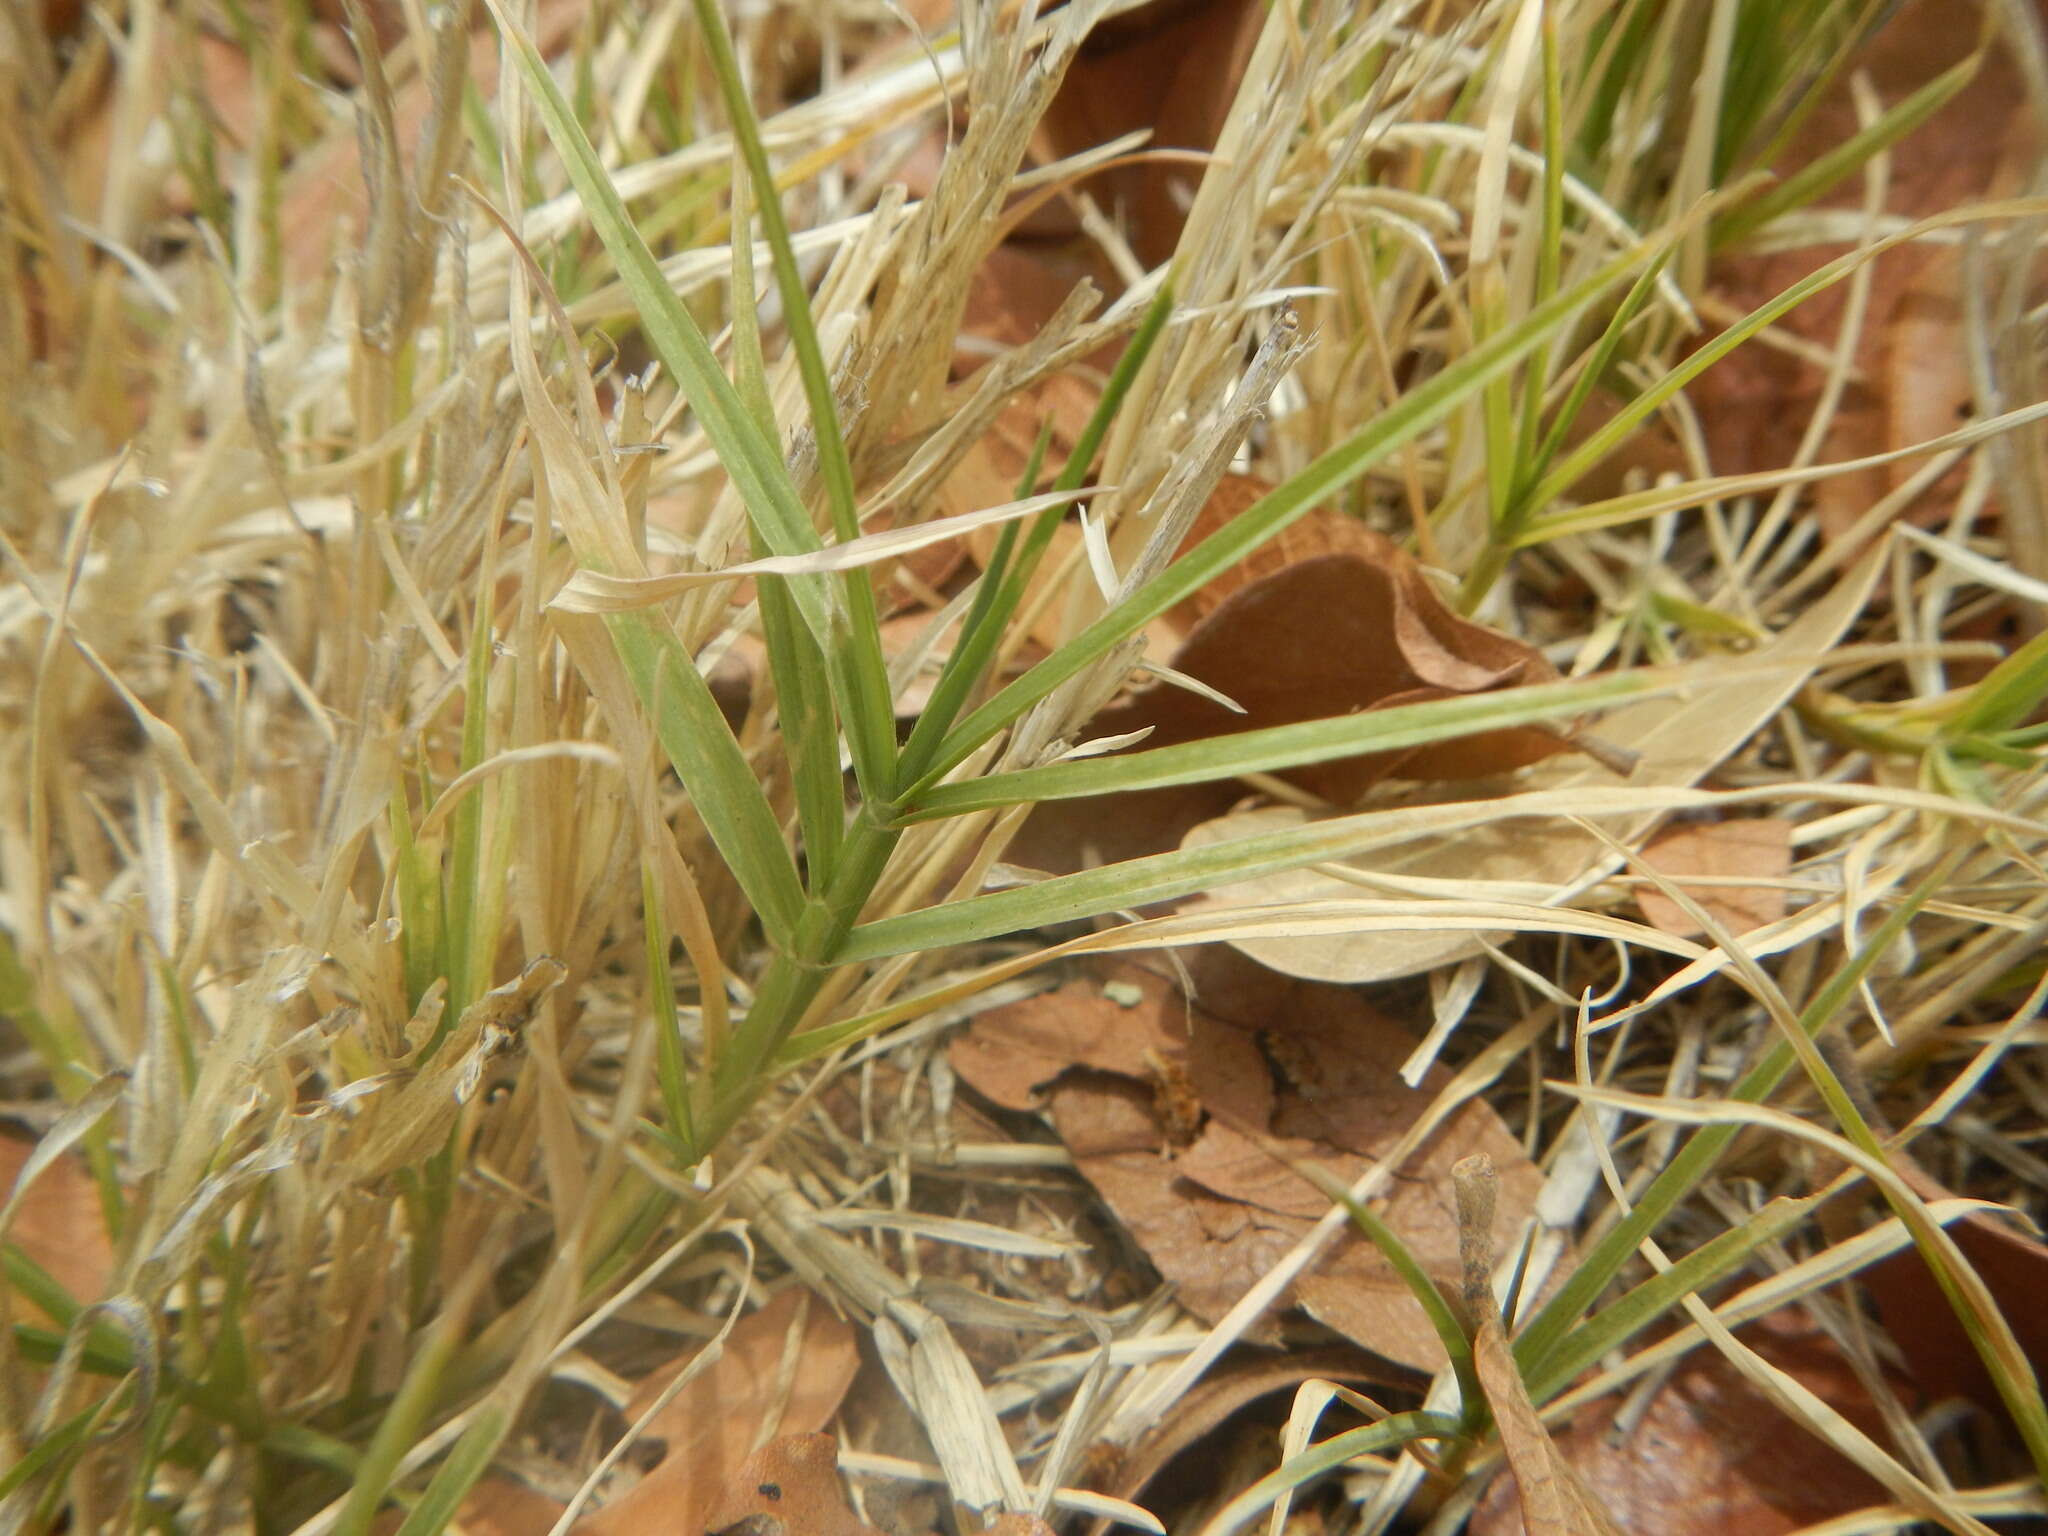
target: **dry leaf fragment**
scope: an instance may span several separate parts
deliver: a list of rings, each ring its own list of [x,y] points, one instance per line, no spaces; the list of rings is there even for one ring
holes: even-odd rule
[[[827,1433],[782,1434],[747,1457],[733,1472],[701,1528],[715,1536],[880,1536],[856,1515],[847,1500],[837,1469],[837,1440]],[[663,1525],[661,1531],[686,1531],[694,1528]],[[649,1527],[645,1536],[655,1536],[656,1527]]]
[[[106,1295],[115,1259],[96,1183],[80,1159],[63,1155],[49,1162],[22,1196],[5,1237],[57,1281],[73,1300],[85,1305]],[[8,1199],[36,1145],[11,1135],[0,1135],[0,1203]]]
[[[1742,934],[1784,916],[1787,895],[1782,882],[1791,867],[1791,823],[1780,818],[1748,818],[1685,826],[1663,834],[1642,851],[1642,863],[1669,878],[1732,934]],[[1699,936],[1704,930],[1677,902],[1656,887],[1644,886],[1636,896],[1646,922],[1666,932],[1685,937]],[[1755,885],[1691,884],[1688,878],[1702,876],[1717,879],[1754,878]]]
[[[1530,1536],[1620,1536],[1620,1530],[1557,1447],[1532,1402],[1513,1355],[1492,1290],[1493,1249],[1491,1236],[1499,1183],[1493,1165],[1483,1153],[1459,1160],[1452,1170],[1459,1214],[1464,1305],[1473,1326],[1474,1365],[1518,1489],[1524,1527]]]
[[[1199,1002],[1192,1006],[1168,980],[1123,961],[1105,972],[1140,987],[1141,1004],[1122,1008],[1090,980],[982,1014],[952,1046],[952,1064],[964,1081],[1012,1108],[1032,1107],[1043,1090],[1053,1122],[1081,1171],[1192,1312],[1214,1322],[1296,1244],[1328,1207],[1327,1199],[1265,1148],[1320,1166],[1348,1185],[1393,1146],[1431,1103],[1445,1078],[1440,1071],[1410,1091],[1397,1074],[1415,1039],[1347,989],[1296,982],[1218,948],[1194,957]],[[1443,1171],[1462,1154],[1484,1149],[1505,1168],[1505,1200],[1518,1215],[1529,1210],[1542,1180],[1489,1107],[1475,1100],[1457,1110],[1395,1182],[1380,1213],[1430,1267],[1455,1272],[1458,1230]],[[1418,1304],[1376,1250],[1360,1238],[1336,1249],[1297,1282],[1288,1299],[1324,1324],[1398,1365],[1428,1372],[1442,1365],[1442,1351]],[[1151,1058],[1174,1064],[1208,1116],[1190,1144],[1174,1150],[1185,1109],[1162,1099]],[[1289,1068],[1278,1073],[1260,1031],[1285,1041]],[[1277,1339],[1271,1323],[1254,1336]]]
[[[735,1324],[718,1359],[692,1379],[649,1425],[648,1436],[668,1443],[663,1460],[639,1483],[577,1524],[581,1536],[638,1536],[653,1531],[702,1532],[752,1448],[767,1436],[804,1434],[829,1424],[858,1368],[860,1358],[852,1327],[803,1287],[793,1286]],[[637,1421],[695,1355],[694,1351],[650,1373],[624,1411]]]

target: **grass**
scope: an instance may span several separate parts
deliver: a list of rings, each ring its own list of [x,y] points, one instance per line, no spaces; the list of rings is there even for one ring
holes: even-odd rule
[[[935,1202],[936,1153],[820,1143],[809,1106],[1021,975],[1087,953],[1435,928],[1497,936],[1487,1000],[1446,1047],[1560,1180],[1569,1124],[1693,1126],[1599,1145],[1572,1257],[1513,1341],[1536,1407],[1559,1413],[1705,1342],[1919,1515],[1957,1529],[2035,1505],[2016,1480],[2048,1474],[2048,1409],[2012,1329],[1929,1203],[1893,1171],[1904,1142],[1858,1108],[1866,1076],[1907,1098],[2009,1017],[1973,1070],[1990,1085],[2038,999],[2041,639],[1994,649],[1966,638],[1993,603],[2038,601],[2039,575],[2000,563],[2036,510],[2003,448],[2040,408],[2013,398],[1900,455],[1951,455],[1969,484],[1946,531],[1823,548],[1791,510],[1828,422],[1793,464],[1712,466],[1686,427],[1690,385],[1831,287],[1858,317],[1879,262],[1944,239],[2020,273],[2045,204],[2029,196],[1883,223],[1887,155],[1974,80],[2000,35],[1783,181],[1764,176],[1818,89],[1852,69],[1880,6],[1699,1],[1271,14],[1169,263],[967,379],[952,379],[954,340],[1029,140],[1103,6],[1078,4],[1031,22],[991,8],[922,48],[859,9],[589,13],[493,1],[478,45],[443,13],[383,12],[405,43],[335,56],[340,34],[298,10],[132,7],[103,30],[27,37],[4,119],[7,436],[0,440],[1,992],[8,1090],[51,1154],[76,1151],[94,1176],[116,1257],[107,1297],[68,1297],[17,1244],[3,1251],[15,1390],[0,1400],[9,1529],[227,1525],[303,1532],[446,1529],[473,1485],[541,1426],[534,1404],[653,1287],[705,1314],[745,1299],[749,1271],[705,1235],[736,1222],[868,1322],[907,1305],[905,1255],[783,1220],[786,1202],[869,1194],[890,1167]],[[1405,538],[1467,610],[1541,638],[1563,681],[1090,758],[1070,749],[1134,670],[1145,627],[1323,506]],[[1025,811],[1061,799],[1238,778],[1594,711],[1657,749],[1627,786],[1569,759],[1478,798],[1417,807],[1390,791],[1300,822],[1008,887],[992,876]],[[1952,1437],[1880,1445],[1774,1374],[1728,1328],[1798,1298],[1835,1320],[1855,1270],[1910,1242],[1926,1255],[1994,1378],[2020,1447],[1980,1480]],[[1642,840],[1666,815],[1741,806],[1790,820],[1809,903],[1768,935],[1674,940],[1623,915]],[[1235,1531],[1340,1464],[1380,1473],[1352,1523],[1385,1530],[1412,1508],[1425,1462],[1479,1479],[1496,1446],[1458,1320],[1408,1261],[1458,1370],[1400,1412],[1299,1446],[1271,1475],[1222,1491],[1206,1532]],[[1033,459],[1008,505],[940,521],[938,490],[1009,399],[1108,344],[1120,350],[1057,474]],[[921,714],[901,730],[885,621],[917,531],[991,534]],[[943,1321],[927,1314],[917,1347],[960,1363],[910,1393],[962,1508],[1014,1500],[1040,1443],[1006,1436]],[[1854,245],[1711,335],[1690,335],[1713,254],[1796,239],[1813,202],[1860,179],[1868,216]],[[1116,1371],[1058,1445],[1133,1439],[1251,1325],[1257,1296],[1212,1329],[1165,1305],[1180,1357]],[[1569,851],[1508,885],[1377,895],[1412,866],[1463,878],[1478,839],[1511,824]],[[1611,981],[1607,943],[1676,957],[1632,1013],[1575,1018],[1571,999]],[[969,105],[928,196],[882,190],[949,99]],[[1234,457],[1273,488],[1185,551],[1185,532]],[[1596,490],[1595,473],[1676,421],[1687,470]],[[1745,1008],[1774,1032],[1737,1075],[1679,1081],[1672,1063],[1732,1052]],[[1832,580],[1811,644],[1740,651]],[[1875,1189],[1889,1217],[1846,1238],[1819,1220],[1829,1200]],[[1505,1073],[1529,1065],[1569,1087],[1569,1113],[1520,1098]],[[1332,1205],[1400,1252],[1370,1209],[1383,1167]],[[109,174],[81,185],[65,145],[103,130]],[[1538,1025],[1489,1050],[1478,1026],[1507,1000]],[[1725,1170],[1739,1137],[1770,1148],[1760,1186]],[[1857,336],[1844,325],[1822,416],[1839,406]],[[1849,1171],[1807,1188],[1801,1137]],[[1034,614],[1061,615],[1057,644],[1023,662]],[[1159,917],[1135,909],[1214,890],[1242,895]],[[1110,1337],[1138,1324],[1097,1289],[1089,1305]],[[1730,688],[1766,701],[1739,733],[1724,718]],[[1093,558],[1059,553],[1085,498]]]

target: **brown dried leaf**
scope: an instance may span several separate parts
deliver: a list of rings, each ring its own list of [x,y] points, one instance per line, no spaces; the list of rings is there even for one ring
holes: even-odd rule
[[[1874,1300],[1880,1317],[1916,1383],[1932,1398],[1964,1397],[2001,1416],[2007,1411],[1988,1370],[1917,1248],[1907,1248],[1864,1270],[1859,1278]],[[2048,1244],[2015,1229],[2007,1220],[1988,1212],[1973,1212],[1948,1225],[1947,1231],[1998,1303],[2026,1355],[2038,1370],[2048,1366],[2048,1310],[2041,1301],[2048,1293]],[[1954,1195],[1906,1154],[1894,1152],[1893,1163],[1924,1200],[1942,1200]]]
[[[565,1506],[554,1499],[511,1478],[491,1474],[480,1481],[461,1502],[457,1525],[464,1536],[547,1536],[561,1516]]]
[[[21,1198],[6,1237],[61,1285],[72,1299],[84,1305],[101,1299],[106,1294],[115,1261],[96,1182],[76,1157],[64,1156],[51,1161]],[[11,1193],[35,1145],[11,1135],[0,1135],[0,1202]]]
[[[1442,600],[1414,561],[1383,536],[1355,524],[1341,535],[1326,521],[1318,537],[1351,546],[1351,552],[1319,555],[1249,581],[1243,566],[1218,580],[1243,581],[1194,626],[1170,664],[1244,707],[1241,715],[1177,685],[1156,683],[1099,713],[1087,728],[1093,738],[1150,730],[1139,750],[1392,706],[1552,680],[1556,672],[1531,646],[1455,614]],[[1226,782],[1050,803],[1034,812],[1011,849],[1014,861],[1058,873],[1175,848],[1191,827],[1227,812],[1243,786]],[[1280,776],[1336,805],[1350,804],[1381,779],[1458,780],[1502,774],[1552,756],[1568,744],[1549,729],[1517,728],[1486,732],[1424,747],[1366,754],[1292,770]],[[1245,495],[1241,484],[1222,494],[1231,500]]]
[[[583,1536],[636,1536],[655,1529],[700,1532],[752,1448],[766,1437],[814,1431],[830,1422],[857,1370],[859,1354],[852,1327],[803,1287],[791,1287],[734,1326],[720,1358],[686,1385],[649,1426],[648,1436],[668,1442],[663,1460],[635,1486],[576,1524]],[[694,1351],[649,1374],[624,1411],[636,1421],[689,1361]]]
[[[1524,1528],[1531,1536],[1620,1536],[1619,1529],[1559,1450],[1533,1404],[1516,1363],[1491,1288],[1493,1257],[1491,1236],[1497,1199],[1497,1176],[1490,1160],[1480,1154],[1461,1160],[1452,1170],[1459,1210],[1464,1301],[1468,1315],[1474,1319],[1473,1348],[1475,1370],[1517,1487]]]
[[[1319,506],[1287,526],[1237,564],[1226,569],[1171,612],[1183,630],[1191,630],[1238,590],[1298,563],[1327,555],[1348,554],[1369,560],[1380,560],[1387,544],[1358,520],[1328,506]],[[1274,488],[1268,481],[1249,475],[1225,473],[1196,517],[1181,544],[1183,554],[1234,520]]]
[[[1442,601],[1416,564],[1389,540],[1362,528],[1352,538],[1373,552],[1335,554],[1302,561],[1232,592],[1189,636],[1172,664],[1244,706],[1243,718],[1184,690],[1156,686],[1132,702],[1134,724],[1101,722],[1109,732],[1154,724],[1153,746],[1552,679],[1556,673],[1532,647],[1459,616]],[[1502,773],[1555,754],[1564,744],[1551,732],[1513,730],[1294,770],[1286,777],[1333,803],[1348,803],[1381,778],[1462,779]]]
[[[1266,11],[1256,0],[1157,0],[1151,4],[1098,26],[1070,68],[1058,94],[1042,121],[1037,141],[1045,159],[1057,159],[1142,129],[1149,134],[1147,149],[1207,151],[1213,149]],[[1147,267],[1171,257],[1183,222],[1183,209],[1200,180],[1201,170],[1184,155],[1150,157],[1103,173],[1086,188],[1101,206],[1121,210],[1133,250]]]
[[[1672,1536],[1778,1536],[1887,1499],[1883,1490],[1842,1455],[1793,1425],[1716,1351],[1704,1348],[1689,1356],[1625,1431],[1614,1426],[1624,1399],[1613,1397],[1590,1407],[1554,1438],[1554,1444],[1622,1529]],[[1744,1330],[1744,1341],[1868,1431],[1880,1432],[1876,1416],[1846,1363],[1800,1313],[1770,1317]],[[1525,1528],[1506,1479],[1496,1480],[1468,1526],[1472,1536],[1516,1536]]]
[[[1029,1107],[1046,1083],[1052,1120],[1080,1169],[1192,1312],[1214,1322],[1295,1245],[1329,1206],[1325,1198],[1263,1147],[1319,1165],[1348,1184],[1392,1147],[1433,1100],[1445,1077],[1438,1071],[1412,1091],[1397,1076],[1414,1038],[1350,991],[1280,977],[1221,948],[1195,958],[1199,1004],[1191,1006],[1168,981],[1123,961],[1109,974],[1139,992],[1138,1005],[1121,1007],[1090,980],[983,1014],[952,1046],[952,1064],[965,1081],[1012,1108]],[[1445,1192],[1449,1164],[1469,1152],[1485,1150],[1504,1167],[1505,1201],[1518,1216],[1530,1208],[1542,1180],[1490,1108],[1475,1100],[1457,1111],[1395,1183],[1379,1213],[1431,1268],[1455,1272],[1458,1225]],[[1338,1247],[1296,1284],[1289,1300],[1326,1325],[1397,1364],[1429,1372],[1444,1362],[1435,1334],[1407,1289],[1371,1245],[1358,1238]],[[1175,1156],[1170,1110],[1175,1098],[1147,1057],[1179,1065],[1207,1115],[1193,1142]],[[1270,1322],[1258,1337],[1278,1338]]]
[[[710,1536],[880,1536],[873,1528],[862,1522],[849,1505],[837,1471],[837,1441],[826,1433],[782,1434],[750,1455],[735,1469],[701,1527]],[[645,1536],[699,1528],[665,1524],[646,1528]]]
[[[1273,1107],[1271,1077],[1251,1035],[1190,1004],[1168,980],[1130,961],[1111,961],[1089,977],[980,1015],[951,1047],[950,1062],[962,1079],[997,1103],[1014,1110],[1038,1107],[1041,1089],[1072,1069],[1084,1069],[1145,1082],[1158,1080],[1148,1058],[1154,1056],[1185,1069],[1189,1082],[1207,1110],[1243,1125],[1264,1127]]]
[[[1791,866],[1791,822],[1773,818],[1750,818],[1684,826],[1660,836],[1642,852],[1643,863],[1670,879],[1733,934],[1742,934],[1784,916],[1787,893],[1782,883]],[[1636,895],[1645,921],[1663,931],[1685,937],[1699,936],[1704,929],[1676,902],[1656,887],[1644,886]],[[1692,885],[1687,877],[1755,878],[1757,885]]]

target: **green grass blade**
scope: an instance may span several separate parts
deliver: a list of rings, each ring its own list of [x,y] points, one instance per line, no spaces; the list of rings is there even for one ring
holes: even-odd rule
[[[825,660],[810,632],[803,626],[784,581],[766,577],[757,586],[764,642],[777,695],[781,740],[787,752],[808,869],[808,888],[818,891],[830,879],[845,832],[846,796],[839,752],[839,736],[826,679]]]
[[[875,921],[856,927],[836,954],[843,964],[981,940],[1029,929],[1105,915],[1323,861],[1335,861],[1379,844],[1389,833],[1388,812],[1370,811],[1319,822],[1309,822],[1255,835],[1138,858]]]
[[[694,9],[752,187],[755,206],[770,251],[788,333],[808,401],[819,462],[835,535],[841,543],[860,536],[852,468],[839,421],[837,404],[816,332],[809,300],[760,132],[718,0],[696,0]],[[870,798],[883,799],[894,787],[897,739],[870,573],[855,569],[840,576],[844,598],[843,665],[848,684],[842,716],[857,777]]]
[[[1399,1236],[1339,1180],[1313,1163],[1292,1163],[1295,1172],[1316,1185],[1328,1198],[1344,1207],[1356,1227],[1374,1244],[1423,1310],[1444,1349],[1466,1405],[1475,1405],[1486,1401],[1477,1377],[1471,1342],[1447,1298]]]
[[[643,862],[642,882],[649,992],[653,1005],[659,1092],[673,1132],[685,1154],[678,1160],[683,1167],[695,1163],[695,1116],[691,1102],[687,1065],[683,1058],[673,980],[668,963],[668,931],[661,911],[660,896],[652,863]]]
[[[1014,523],[1005,527],[962,635],[903,751],[904,781],[921,785],[937,776],[931,760],[944,757],[949,743],[947,732],[974,686],[983,679],[1007,624],[1023,600],[1032,577],[1071,503],[1050,507],[1035,518],[1020,553],[1013,554],[1017,540]],[[1139,371],[1162,333],[1174,307],[1171,285],[1164,283],[1120,357],[1055,484],[1056,491],[1078,490]],[[1043,429],[1017,493],[1020,501],[1030,494],[1050,433],[1050,423]]]
[[[910,808],[907,819],[924,820],[1017,804],[1205,782],[1256,772],[1272,772],[1373,752],[1410,748],[1483,731],[1537,723],[1684,685],[1670,674],[1640,673],[1609,674],[1397,706],[1281,726],[1243,731],[1167,747],[1059,763],[933,787]]]
[[[671,629],[644,613],[607,615],[606,628],[666,753],[689,792],[700,818],[772,939],[785,948],[793,939],[805,897],[781,827],[705,681]]]
[[[1732,1124],[1704,1128],[1689,1138],[1637,1201],[1634,1209],[1591,1250],[1517,1338],[1514,1347],[1525,1381],[1553,1384],[1553,1370],[1569,1332],[1620,1270],[1634,1258],[1641,1242],[1708,1173],[1741,1128]],[[1946,859],[1899,902],[1858,951],[1830,977],[1799,1016],[1798,1027],[1810,1037],[1834,1018],[1873,966],[1923,906],[1942,888],[1953,868],[1954,858]],[[1760,1103],[1786,1078],[1795,1061],[1791,1045],[1780,1038],[1733,1088],[1729,1098]]]
[[[951,733],[931,778],[952,768],[987,739],[1145,625],[1184,599],[1448,414],[1479,389],[1524,358],[1585,307],[1659,253],[1663,242],[1639,245],[1564,292],[1532,309],[1526,317],[1406,394],[1350,438],[1330,450],[1230,522],[965,719]]]
[[[437,1536],[456,1518],[463,1500],[486,1472],[510,1428],[509,1416],[501,1405],[489,1402],[479,1411],[400,1526],[395,1536]]]
[[[583,670],[594,677],[622,668],[666,753],[690,793],[699,817],[775,944],[785,947],[794,940],[805,896],[778,820],[698,667],[671,625],[654,613],[635,611],[605,616],[614,655],[598,655],[588,643],[589,632],[565,613],[556,627]],[[511,352],[545,478],[556,493],[565,531],[580,562],[607,575],[634,558],[623,516],[614,527],[606,516],[608,493],[547,390],[533,348],[522,333]],[[484,207],[503,226],[530,281],[541,282],[532,258],[501,215]],[[573,349],[573,331],[553,295],[542,288],[558,330]],[[721,372],[717,378],[745,431],[756,427]],[[767,539],[770,531],[757,520],[753,529]]]
[[[1945,739],[1961,740],[1972,736],[1994,734],[2020,726],[2048,695],[2048,634],[2038,635],[2004,659],[1970,689],[1962,708],[1941,728]]]
[[[1620,410],[1535,487],[1528,498],[1532,507],[1540,508],[1567,492],[1583,474],[1610,455],[1668,400],[1700,374],[1808,298],[1844,279],[1856,268],[1895,247],[1957,225],[2033,216],[2048,211],[2048,199],[2026,198],[1954,210],[1930,217],[1868,246],[1846,253],[1798,281],[1693,352]]]
[[[974,598],[962,622],[958,641],[946,658],[924,709],[919,714],[900,760],[904,778],[915,781],[923,765],[944,741],[946,732],[976,686],[984,679],[1011,613],[1004,605],[1014,598],[1005,580],[1015,558],[1019,531],[1015,522],[1004,523],[977,585]],[[1018,482],[1017,499],[1025,498],[1036,484],[1053,431],[1049,417],[1043,424]]]
[[[806,858],[809,889],[821,890],[829,878],[845,828],[845,794],[840,764],[839,735],[823,654],[802,622],[787,582],[771,579],[756,584],[764,644],[777,697],[781,739],[788,755]],[[750,182],[742,176],[734,182],[731,278],[734,370],[738,392],[764,433],[773,436],[777,430],[759,332],[749,205]],[[749,528],[755,557],[770,553],[758,528]]]
[[[1526,1380],[1532,1400],[1540,1404],[1569,1385],[1580,1373],[1671,1312],[1686,1294],[1696,1291],[1743,1265],[1760,1246],[1783,1237],[1812,1216],[1814,1201],[1781,1199],[1769,1203],[1738,1226],[1721,1232],[1574,1327],[1551,1355],[1541,1373]]]
[[[1776,217],[1819,199],[1872,158],[1914,130],[1950,101],[1977,74],[1983,55],[1974,53],[1912,93],[1857,134],[1822,155],[1750,203],[1723,216],[1713,231],[1713,243],[1721,248],[1739,242]]]
[[[823,547],[775,443],[763,434],[723,371],[696,322],[669,285],[538,52],[497,0],[486,0],[535,99],[545,127],[636,308],[647,341],[684,390],[722,464],[740,492],[751,520],[775,554],[803,554]],[[821,577],[799,577],[789,582],[799,608],[825,655],[843,662],[848,626],[840,588]],[[834,688],[845,695],[852,679],[835,665]]]

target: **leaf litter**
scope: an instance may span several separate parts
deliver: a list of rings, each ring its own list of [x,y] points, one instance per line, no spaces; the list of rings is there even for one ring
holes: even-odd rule
[[[1398,1074],[1415,1040],[1352,991],[1287,980],[1219,955],[1201,965],[1216,987],[1200,987],[1192,1001],[1166,976],[1120,961],[1048,993],[980,1015],[952,1047],[949,1060],[963,1080],[1006,1108],[1044,1110],[1076,1163],[1189,1311],[1214,1323],[1304,1236],[1329,1207],[1328,1198],[1281,1159],[1312,1163],[1347,1185],[1397,1142],[1434,1099],[1449,1074],[1441,1068],[1411,1089]],[[1475,1100],[1462,1106],[1396,1175],[1381,1215],[1430,1267],[1455,1274],[1458,1229],[1444,1173],[1458,1158],[1483,1149],[1502,1166],[1503,1207],[1517,1222],[1529,1216],[1541,1178],[1491,1109]],[[1295,1283],[1289,1301],[1319,1323],[1389,1361],[1420,1373],[1438,1369],[1445,1358],[1422,1310],[1378,1251],[1360,1239],[1338,1248]],[[1268,1319],[1253,1336],[1274,1343],[1287,1335],[1279,1319]]]

